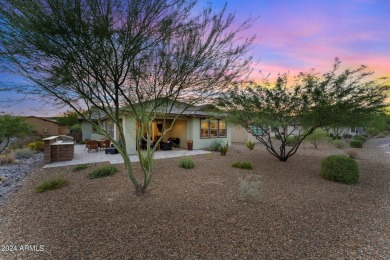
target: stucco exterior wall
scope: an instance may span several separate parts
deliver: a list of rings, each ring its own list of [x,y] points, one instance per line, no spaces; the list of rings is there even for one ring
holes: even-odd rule
[[[92,130],[93,130],[91,123],[84,121],[83,120],[81,124],[82,128],[82,140],[89,139],[91,139]]]
[[[224,144],[229,143],[227,144],[231,145],[231,133],[232,133],[231,129],[230,124],[227,124],[227,137],[223,138],[212,138],[206,139],[200,138],[200,119],[198,118],[193,118],[189,120],[188,119],[187,132],[189,138],[189,140],[193,140],[193,148],[194,150],[199,149],[205,149],[209,148],[209,147],[214,140],[220,141]]]
[[[26,117],[24,121],[32,126],[33,126],[33,131],[40,135],[46,136],[59,135],[59,126],[57,123],[36,117]]]
[[[254,142],[258,142],[258,140],[252,135],[245,130],[242,126],[238,125],[233,125],[231,128],[231,141],[234,142],[244,143],[248,141]]]
[[[176,138],[180,138],[180,147],[185,148],[187,148],[187,120],[176,120],[176,122],[175,122],[172,130],[167,133],[163,138],[167,140],[169,137]]]

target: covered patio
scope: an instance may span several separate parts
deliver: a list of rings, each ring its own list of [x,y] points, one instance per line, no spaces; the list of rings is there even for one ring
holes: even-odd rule
[[[74,145],[74,156],[71,161],[67,161],[55,162],[48,164],[46,164],[43,168],[59,167],[64,166],[68,166],[82,164],[86,164],[104,162],[108,162],[111,164],[120,164],[124,162],[120,154],[105,154],[105,150],[101,150],[96,152],[92,151],[88,153],[85,149],[85,145]],[[156,151],[154,155],[154,159],[162,159],[178,157],[196,155],[210,153],[209,151],[201,150],[193,150],[177,149],[167,151]],[[139,160],[138,155],[131,155],[130,158],[131,162],[138,162]]]

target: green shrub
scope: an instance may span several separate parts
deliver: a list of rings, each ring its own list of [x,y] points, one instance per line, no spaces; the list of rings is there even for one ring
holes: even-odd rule
[[[362,141],[354,139],[353,138],[350,142],[350,147],[353,148],[362,148],[363,146],[363,145]]]
[[[187,157],[183,157],[183,159],[182,157],[179,163],[180,168],[191,169],[195,167],[195,163],[194,162],[191,158]]]
[[[216,140],[212,140],[214,141],[210,144],[209,149],[212,151],[219,151],[220,147],[222,146],[221,141]]]
[[[34,151],[33,151],[28,148],[25,148],[21,149],[17,149],[14,151],[16,159],[27,159],[32,157],[34,153]]]
[[[80,165],[76,165],[73,169],[73,171],[78,171],[88,168],[88,165],[86,164],[78,164]]]
[[[299,136],[288,136],[286,139],[286,145],[288,146],[292,146],[299,140]]]
[[[329,140],[328,134],[323,130],[319,128],[318,128],[314,130],[312,134],[308,135],[306,138],[308,141],[314,145],[315,149],[317,149],[320,143],[324,142],[328,140]]]
[[[225,146],[221,146],[219,149],[220,152],[222,156],[225,156],[227,154],[229,147],[228,146],[228,142]]]
[[[333,135],[332,138],[332,140],[340,140],[343,138],[341,136]]]
[[[367,138],[361,135],[355,135],[353,138],[353,139],[361,141],[363,143],[367,141]]]
[[[0,165],[5,164],[10,164],[15,162],[15,156],[11,154],[4,154],[0,155]]]
[[[243,169],[252,169],[253,167],[251,163],[249,162],[241,162],[239,161],[234,163],[233,162],[232,167]]]
[[[89,173],[88,178],[91,179],[104,177],[113,175],[114,174],[117,172],[118,172],[118,170],[115,166],[111,165],[105,165],[103,166],[102,166],[93,170],[93,171]]]
[[[334,146],[338,149],[343,149],[344,147],[344,142],[341,140],[334,140],[333,142]]]
[[[253,150],[255,146],[256,143],[249,141],[246,142],[246,146],[247,146],[249,150]]]
[[[29,148],[31,149],[29,150],[37,151],[41,151],[41,153],[44,149],[44,142],[42,141],[38,141],[30,143],[26,146]]]
[[[321,165],[321,175],[326,179],[346,184],[350,184],[357,183],[359,179],[359,169],[358,165],[356,161],[344,155],[331,155],[322,160]]]
[[[71,132],[77,133],[81,132],[82,128],[80,124],[75,124],[70,127]]]
[[[249,198],[247,197],[252,198],[256,200],[260,200],[261,196],[260,197],[260,192],[261,182],[258,176],[254,175],[251,176],[249,175],[244,178],[240,178],[239,181],[239,198],[242,199]]]
[[[58,178],[45,181],[39,185],[36,189],[36,191],[40,193],[43,192],[51,190],[58,189],[69,184],[69,181],[61,177]]]

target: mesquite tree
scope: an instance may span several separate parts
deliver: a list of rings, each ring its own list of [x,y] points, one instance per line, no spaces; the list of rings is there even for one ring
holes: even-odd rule
[[[255,136],[258,141],[263,144],[270,153],[281,161],[286,161],[297,152],[303,140],[317,128],[335,125],[358,125],[372,115],[382,111],[386,107],[385,100],[388,92],[389,86],[380,81],[369,80],[372,73],[366,71],[364,66],[354,70],[348,69],[338,74],[340,61],[336,59],[333,69],[321,76],[313,71],[306,73],[300,73],[293,87],[287,87],[286,75],[277,78],[276,84],[272,88],[267,82],[264,86],[252,84],[248,87],[240,87],[236,86],[225,93],[220,99],[220,103],[230,114],[233,122],[242,126],[250,133]]]
[[[157,117],[165,119],[180,100],[180,109],[175,109],[175,114],[181,115],[190,105],[194,105],[212,96],[221,89],[238,80],[249,72],[249,63],[251,59],[247,53],[253,39],[241,38],[240,33],[250,25],[251,21],[247,20],[239,26],[234,22],[234,15],[225,13],[226,8],[216,13],[208,6],[195,15],[196,1],[186,0],[76,0],[72,1],[54,0],[1,0],[0,13],[0,52],[7,69],[30,80],[32,87],[19,90],[49,98],[52,101],[67,105],[88,121],[101,133],[111,140],[123,158],[129,176],[138,194],[143,194],[150,182],[153,172],[152,161],[154,149],[150,149],[151,122]],[[137,123],[137,137],[145,139],[148,143],[147,153],[142,155],[141,164],[143,171],[143,180],[137,179],[132,169],[121,119],[124,116],[132,117]],[[106,118],[117,126],[120,142],[111,137],[103,126],[100,118]],[[86,110],[91,111],[99,120],[92,120],[91,113],[82,113]],[[146,136],[138,135],[146,132]]]

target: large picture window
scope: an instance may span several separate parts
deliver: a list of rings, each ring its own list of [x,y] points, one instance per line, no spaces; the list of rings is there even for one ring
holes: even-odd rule
[[[221,120],[212,120],[202,119],[201,118],[200,123],[201,128],[200,137],[204,139],[209,138],[217,138],[226,137],[227,135],[227,125],[225,121]]]

